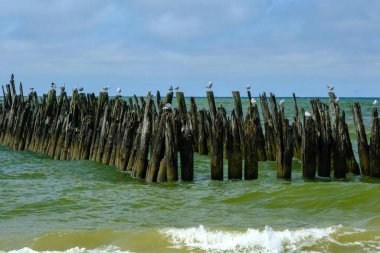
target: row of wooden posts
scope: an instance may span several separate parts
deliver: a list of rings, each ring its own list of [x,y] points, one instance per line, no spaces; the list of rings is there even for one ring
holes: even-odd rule
[[[380,177],[380,128],[377,109],[372,110],[372,126],[370,143],[368,143],[359,103],[352,104],[352,111],[356,128],[360,167],[357,162],[353,150],[345,118],[345,112],[340,110],[339,105],[333,92],[329,92],[329,104],[324,103],[317,99],[311,100],[312,116],[305,116],[304,108],[299,112],[295,95],[293,94],[295,114],[291,124],[285,114],[284,105],[278,105],[275,95],[271,94],[268,99],[264,92],[260,97],[263,121],[262,123],[257,104],[248,90],[248,96],[250,103],[247,114],[243,115],[241,100],[239,92],[233,91],[234,108],[229,115],[223,107],[216,107],[213,92],[207,91],[209,110],[198,110],[195,99],[191,96],[189,110],[186,108],[184,92],[176,92],[178,108],[162,109],[167,103],[172,104],[173,92],[168,92],[163,100],[158,91],[155,100],[149,92],[147,97],[133,97],[125,100],[120,97],[110,98],[107,92],[101,92],[97,98],[94,94],[80,93],[75,89],[70,98],[63,89],[58,96],[54,88],[39,98],[34,90],[24,98],[21,82],[18,95],[13,76],[3,91],[3,102],[0,106],[0,143],[8,145],[16,150],[28,150],[45,154],[55,159],[64,160],[91,160],[115,166],[124,171],[129,171],[133,177],[143,179],[149,182],[175,181],[180,179],[184,181],[192,181],[194,176],[194,152],[210,156],[211,180],[223,180],[223,160],[228,159],[228,179],[258,179],[258,161],[276,161],[278,178],[290,179],[292,172],[292,161],[294,157],[300,160],[304,178],[326,177],[345,178],[347,173],[360,174],[373,177]]]

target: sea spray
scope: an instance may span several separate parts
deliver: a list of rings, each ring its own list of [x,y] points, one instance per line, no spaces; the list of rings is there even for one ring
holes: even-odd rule
[[[18,250],[12,250],[7,252],[3,251],[0,251],[0,253],[132,253],[129,251],[125,251],[115,246],[111,245],[109,246],[96,249],[89,249],[78,247],[71,248],[66,250],[60,251],[55,250],[37,251],[27,247],[22,248]]]
[[[325,228],[307,228],[307,229],[275,231],[271,227],[267,226],[262,230],[254,229],[249,229],[245,232],[230,232],[207,229],[202,225],[197,227],[187,228],[169,228],[159,231],[170,239],[169,240],[175,248],[182,248],[199,249],[208,252],[293,252],[297,252],[306,246],[311,246],[321,240],[329,237],[336,232],[340,226],[336,226]]]

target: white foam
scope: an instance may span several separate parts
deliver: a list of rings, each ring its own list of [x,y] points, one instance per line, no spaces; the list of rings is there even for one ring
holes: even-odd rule
[[[109,246],[105,247],[96,249],[86,249],[84,248],[76,247],[62,251],[36,251],[27,247],[17,250],[12,250],[7,252],[3,251],[0,251],[0,253],[112,253],[128,253],[131,251],[123,251],[119,248],[115,246]]]
[[[337,227],[319,228],[314,228],[302,229],[291,231],[287,229],[282,231],[275,231],[267,225],[263,230],[249,229],[245,232],[233,232],[209,230],[200,225],[199,227],[179,229],[180,228],[169,228],[159,231],[167,236],[175,248],[181,248],[185,247],[195,249],[200,249],[209,252],[263,252],[267,253],[272,252],[295,252],[300,251],[301,247],[314,245],[317,241],[328,237],[337,231]]]

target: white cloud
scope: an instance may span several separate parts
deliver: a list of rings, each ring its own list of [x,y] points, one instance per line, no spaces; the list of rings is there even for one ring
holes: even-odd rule
[[[201,24],[200,20],[196,17],[189,17],[177,16],[171,13],[167,13],[160,16],[156,19],[151,21],[148,28],[151,33],[157,35],[161,38],[171,40],[184,39],[188,39],[193,38],[198,36],[202,34],[201,28]]]

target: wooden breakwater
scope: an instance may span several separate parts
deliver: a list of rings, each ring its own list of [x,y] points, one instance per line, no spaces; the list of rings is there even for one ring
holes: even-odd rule
[[[186,107],[185,98],[183,92],[175,92],[178,108],[171,108],[174,95],[171,91],[162,99],[158,91],[154,99],[150,93],[145,97],[133,97],[126,100],[120,97],[110,98],[107,92],[102,92],[98,95],[81,93],[75,89],[69,97],[64,89],[58,93],[54,88],[40,98],[33,90],[25,98],[21,82],[17,94],[13,74],[9,83],[3,88],[3,102],[0,106],[0,143],[5,144],[16,150],[28,150],[49,155],[51,158],[62,160],[91,160],[115,166],[123,171],[129,171],[133,177],[152,182],[177,181],[192,181],[194,176],[194,152],[210,156],[210,174],[212,180],[223,180],[223,164],[227,159],[228,179],[241,180],[258,179],[258,161],[276,161],[278,178],[290,179],[292,174],[292,159],[300,159],[303,176],[311,180],[317,176],[324,177],[345,178],[347,173],[360,174],[373,177],[380,177],[380,127],[377,109],[373,107],[371,137],[368,143],[359,103],[352,104],[352,109],[357,135],[359,165],[355,158],[345,117],[345,112],[340,109],[338,100],[333,92],[329,92],[329,103],[324,103],[317,99],[311,100],[312,111],[299,110],[294,93],[295,116],[291,124],[285,113],[283,101],[277,102],[273,93],[268,97],[264,92],[256,102],[248,90],[249,106],[244,116],[239,92],[233,91],[234,108],[230,114],[221,106],[216,107],[213,91],[207,91],[209,109],[198,110],[195,99],[190,97],[190,109]],[[262,115],[258,112],[260,102]]]

